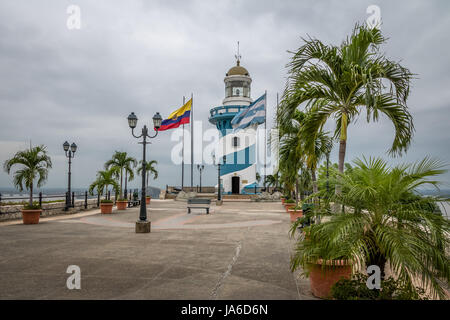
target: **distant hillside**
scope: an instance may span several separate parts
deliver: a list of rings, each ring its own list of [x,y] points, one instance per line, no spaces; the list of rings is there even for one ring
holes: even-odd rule
[[[41,192],[45,195],[57,195],[64,194],[68,190],[65,188],[41,188],[43,189],[38,189],[34,190],[33,194],[37,194]],[[3,196],[7,196],[20,195],[27,196],[28,192],[27,191],[23,191],[21,192],[14,188],[9,187],[0,187],[0,192]],[[149,187],[149,192],[151,197],[154,198],[159,198],[160,190],[159,188],[155,187]],[[72,188],[72,191],[76,193],[83,193],[89,189],[85,188],[87,189],[79,188]],[[130,190],[134,190],[134,187],[133,189]]]
[[[450,189],[443,189],[439,190],[419,190],[419,193],[423,195],[439,196],[446,197],[450,197]]]

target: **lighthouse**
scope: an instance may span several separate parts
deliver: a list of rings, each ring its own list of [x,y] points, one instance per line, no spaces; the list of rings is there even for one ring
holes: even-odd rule
[[[220,156],[226,155],[226,163],[221,166],[220,175],[223,190],[224,194],[246,194],[255,193],[256,187],[256,132],[255,127],[233,132],[231,121],[237,114],[247,108],[253,101],[251,97],[251,87],[252,79],[247,69],[240,65],[240,57],[239,52],[236,56],[236,65],[230,68],[226,74],[224,79],[225,89],[225,97],[222,102],[222,105],[211,108],[209,120],[211,124],[215,125],[220,134],[219,143],[219,149]]]

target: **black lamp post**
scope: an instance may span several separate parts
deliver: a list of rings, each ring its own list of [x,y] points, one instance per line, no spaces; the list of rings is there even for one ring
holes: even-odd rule
[[[201,178],[202,176],[202,172],[204,168],[204,165],[199,165],[198,163],[197,168],[199,170],[200,174],[200,194],[202,191],[202,182]]]
[[[68,190],[66,198],[66,204],[65,208],[66,212],[70,207],[73,207],[73,204],[71,202],[71,160],[74,156],[75,153],[77,149],[77,145],[73,142],[70,146],[66,140],[63,145],[63,148],[65,152],[66,157],[69,159],[68,162],[69,166],[68,175]]]
[[[219,160],[217,164],[218,170],[218,204],[221,204],[222,199],[221,192],[220,169],[221,165]],[[224,154],[223,159],[223,164],[226,164],[226,157]],[[214,154],[212,155],[214,164],[215,164],[215,156]]]
[[[162,118],[158,111],[153,117],[153,122],[156,133],[152,137],[148,133],[148,128],[144,124],[141,135],[137,136],[134,134],[134,130],[136,127],[138,118],[133,112],[127,117],[129,126],[132,130],[132,136],[138,139],[142,137],[143,141],[138,143],[143,145],[143,157],[142,164],[143,168],[142,173],[142,186],[140,210],[139,220],[136,223],[136,233],[150,233],[151,225],[150,221],[147,221],[146,200],[146,186],[145,182],[146,172],[146,144],[150,144],[150,142],[147,142],[147,138],[154,138],[157,136],[159,127],[161,126]]]

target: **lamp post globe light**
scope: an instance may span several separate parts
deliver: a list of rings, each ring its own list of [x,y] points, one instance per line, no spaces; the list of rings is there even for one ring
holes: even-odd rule
[[[68,159],[69,170],[68,171],[68,190],[66,196],[66,200],[65,211],[69,210],[69,208],[74,206],[74,205],[71,200],[71,160],[74,156],[74,155],[77,150],[77,146],[74,142],[70,145],[66,140],[63,145],[63,148],[65,152],[65,154]]]
[[[201,178],[202,176],[202,172],[204,168],[204,165],[199,165],[198,163],[197,168],[199,170],[200,174],[200,194],[202,191],[202,182]]]
[[[158,111],[153,117],[153,122],[154,128],[156,133],[151,136],[148,133],[148,129],[146,125],[142,128],[141,135],[138,136],[134,134],[134,129],[136,128],[138,119],[136,115],[132,112],[128,117],[128,122],[130,129],[131,127],[133,137],[138,138],[143,138],[142,142],[137,142],[143,145],[143,153],[142,166],[145,170],[142,170],[142,186],[141,193],[140,210],[139,219],[136,223],[136,233],[149,233],[151,230],[151,222],[147,221],[146,200],[146,186],[145,182],[146,172],[146,144],[150,144],[150,142],[147,142],[147,138],[151,139],[156,137],[158,134],[158,130],[161,126],[162,118]]]

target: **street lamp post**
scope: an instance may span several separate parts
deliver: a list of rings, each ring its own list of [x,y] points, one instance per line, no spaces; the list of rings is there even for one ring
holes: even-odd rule
[[[65,211],[69,210],[70,206],[71,208],[75,204],[71,203],[71,160],[74,156],[75,153],[77,149],[77,145],[73,142],[70,146],[66,140],[63,145],[63,148],[65,152],[66,157],[69,159],[68,162],[69,166],[68,175],[68,189],[66,198],[66,202]]]
[[[202,172],[204,168],[204,165],[199,165],[198,163],[197,168],[199,170],[200,174],[200,194],[202,191],[202,182],[201,178],[202,176]]]
[[[217,205],[221,205],[222,203],[221,188],[220,169],[221,165],[219,160],[217,164],[218,170],[218,192]],[[226,157],[224,154],[223,159],[223,164],[226,164]],[[213,162],[215,166],[215,156],[213,153],[212,158],[213,156]]]
[[[139,219],[136,223],[136,233],[149,233],[151,230],[151,222],[147,221],[146,200],[146,185],[145,181],[146,175],[146,144],[150,144],[150,142],[147,142],[147,138],[151,139],[156,137],[158,134],[158,130],[161,125],[162,118],[158,111],[153,117],[153,122],[156,133],[152,137],[148,133],[148,129],[146,125],[142,128],[142,132],[141,135],[137,136],[134,133],[134,129],[136,128],[138,119],[136,115],[132,112],[128,117],[128,122],[130,129],[131,127],[133,137],[138,138],[138,139],[142,137],[143,141],[138,143],[143,145],[143,157],[142,164],[143,168],[142,173],[142,188],[140,206],[140,212]]]

